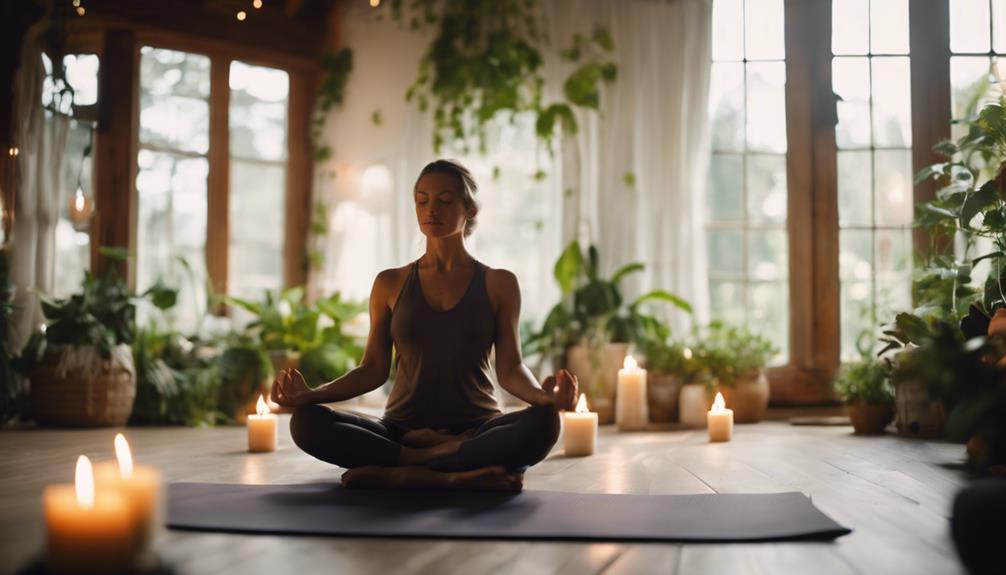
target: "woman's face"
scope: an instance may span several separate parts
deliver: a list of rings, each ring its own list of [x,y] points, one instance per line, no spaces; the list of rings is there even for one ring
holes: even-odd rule
[[[423,175],[416,184],[414,195],[417,219],[420,229],[425,236],[441,238],[463,233],[467,219],[475,216],[475,209],[465,209],[463,198],[463,191],[457,177],[450,174],[433,172]]]

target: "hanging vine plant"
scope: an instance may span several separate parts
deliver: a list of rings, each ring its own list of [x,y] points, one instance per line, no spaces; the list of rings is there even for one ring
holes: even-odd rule
[[[542,50],[549,42],[539,28],[535,0],[411,0],[406,11],[403,0],[391,0],[388,5],[393,20],[403,23],[407,20],[410,28],[417,30],[425,26],[436,26],[436,35],[420,62],[417,77],[405,94],[406,101],[415,101],[421,111],[432,109],[434,122],[433,147],[438,153],[445,144],[457,142],[466,154],[476,141],[480,152],[486,152],[486,129],[499,113],[509,113],[511,120],[519,113],[534,113],[537,138],[550,150],[556,128],[560,126],[565,134],[575,134],[578,127],[573,111],[575,107],[599,110],[601,84],[615,82],[618,70],[611,57],[614,47],[609,31],[598,26],[590,36],[575,35],[571,46],[558,53],[563,59],[577,65],[563,84],[564,100],[546,104],[543,99]]]

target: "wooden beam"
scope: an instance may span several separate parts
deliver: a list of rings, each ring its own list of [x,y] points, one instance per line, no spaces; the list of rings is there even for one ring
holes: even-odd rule
[[[308,264],[307,244],[311,213],[311,194],[313,179],[313,160],[311,152],[310,125],[317,83],[317,74],[305,72],[291,72],[288,115],[288,156],[286,186],[286,207],[284,253],[284,284],[288,287],[306,284]]]
[[[205,250],[207,271],[215,292],[221,294],[227,294],[229,267],[229,207],[230,181],[229,98],[230,94],[229,75],[231,60],[223,57],[216,57],[211,60],[210,117],[209,133],[210,143],[208,155],[209,170],[207,188],[207,234]]]
[[[131,30],[115,29],[106,32],[99,78],[99,117],[94,147],[95,161],[94,173],[96,208],[92,234],[91,267],[97,272],[104,270],[107,263],[97,250],[103,246],[135,248],[135,200],[136,156],[138,132],[138,52],[135,42],[135,35]],[[135,266],[130,266],[130,284],[135,285]]]
[[[944,156],[932,151],[932,147],[940,141],[951,137],[950,122],[952,113],[951,106],[949,29],[949,3],[945,0],[914,0],[910,6],[911,93],[913,147],[912,154],[913,172],[917,172],[928,165],[945,160]],[[935,193],[941,184],[933,179],[914,186],[914,202],[927,201],[935,198]],[[929,254],[931,239],[923,229],[915,229],[913,235],[914,250],[917,254],[925,255]],[[937,250],[952,249],[952,238],[938,241]]]

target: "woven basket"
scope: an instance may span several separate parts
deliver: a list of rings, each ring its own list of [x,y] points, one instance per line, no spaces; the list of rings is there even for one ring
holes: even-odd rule
[[[124,425],[130,416],[136,393],[135,372],[128,346],[120,345],[114,361],[102,361],[98,370],[90,376],[81,369],[68,369],[61,373],[59,366],[67,346],[53,346],[48,349],[42,362],[37,366],[30,379],[30,400],[35,421],[40,425],[66,427],[95,427]],[[89,351],[98,354],[97,349],[92,347]]]

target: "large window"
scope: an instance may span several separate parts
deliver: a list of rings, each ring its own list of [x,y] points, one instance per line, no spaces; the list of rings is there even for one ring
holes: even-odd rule
[[[228,280],[228,293],[244,297],[259,298],[265,290],[274,290],[282,287],[287,163],[287,103],[289,91],[289,78],[285,71],[233,62],[230,67],[229,82],[230,166]]]
[[[713,56],[710,103],[712,149],[706,198],[710,303],[713,318],[748,325],[771,338],[781,350],[780,361],[788,356],[789,336],[787,202],[787,154],[785,86],[784,8],[783,0],[716,0],[713,5]]]
[[[205,283],[207,215],[207,180],[209,171],[210,61],[206,56],[144,46],[140,60],[140,106],[138,172],[136,186],[138,196],[136,278],[138,291],[143,291],[159,279],[181,288],[174,318],[180,328],[191,329],[206,310],[203,287]],[[191,273],[187,273],[183,259]]]
[[[909,57],[909,0],[833,0],[832,73],[834,91],[839,97],[836,133],[838,198],[840,235],[839,270],[841,282],[841,357],[847,360],[872,351],[877,322],[888,322],[895,312],[911,309],[911,294],[913,195],[910,64]]]
[[[952,54],[950,62],[952,114],[954,118],[962,118],[974,113],[984,105],[998,100],[1003,94],[1003,86],[1006,82],[1006,0],[954,0],[950,12],[950,46]],[[961,126],[954,126],[954,137],[963,135]]]

